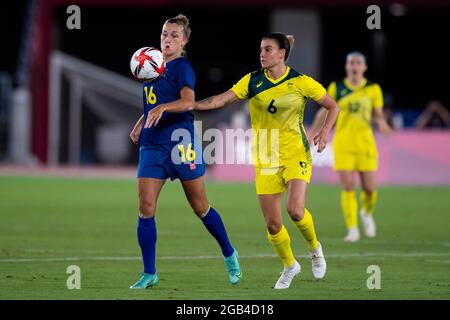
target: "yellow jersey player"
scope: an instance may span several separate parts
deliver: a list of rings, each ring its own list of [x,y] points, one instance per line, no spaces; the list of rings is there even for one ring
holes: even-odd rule
[[[356,186],[355,171],[359,174],[362,190],[360,195],[361,203],[360,215],[362,219],[365,235],[370,238],[376,237],[376,226],[372,215],[376,204],[377,196],[375,174],[378,164],[378,155],[376,144],[371,125],[372,114],[380,132],[386,134],[392,131],[385,120],[383,113],[383,95],[379,85],[365,78],[364,74],[367,69],[366,58],[361,52],[352,52],[347,55],[345,68],[347,77],[341,81],[332,82],[328,88],[328,94],[338,102],[340,113],[336,123],[333,145],[334,157],[334,170],[338,172],[341,184],[343,189],[341,195],[341,205],[348,232],[344,240],[348,242],[355,242],[359,240],[359,234],[357,214],[358,206],[355,190]],[[323,107],[316,115],[311,131],[314,132],[319,126],[327,112]]]
[[[196,103],[196,109],[203,110],[219,108],[237,100],[248,99],[252,128],[252,158],[256,173],[256,190],[267,228],[267,238],[284,264],[284,269],[274,287],[276,289],[288,289],[294,277],[300,273],[300,265],[295,259],[291,249],[290,237],[282,221],[282,208],[283,194],[287,189],[287,211],[296,226],[307,242],[311,251],[313,276],[317,279],[322,279],[326,272],[326,264],[321,244],[318,242],[311,213],[305,207],[307,186],[310,180],[312,162],[310,148],[303,124],[304,107],[307,99],[313,99],[330,111],[320,133],[313,139],[320,153],[326,145],[326,138],[335,121],[339,111],[336,103],[326,92],[325,88],[309,76],[301,74],[285,64],[293,45],[293,37],[278,33],[271,33],[262,39],[260,58],[262,68],[246,75],[229,90],[221,94]]]

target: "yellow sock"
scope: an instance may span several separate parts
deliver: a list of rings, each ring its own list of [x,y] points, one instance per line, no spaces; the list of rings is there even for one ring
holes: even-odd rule
[[[269,242],[270,242],[283,263],[284,267],[288,267],[293,265],[295,261],[290,244],[290,238],[288,233],[286,229],[283,224],[281,229],[278,233],[273,235],[267,232]]]
[[[370,194],[370,195],[367,193],[363,191],[362,190],[360,195],[362,207],[366,214],[372,214],[374,210],[377,200],[377,192],[375,191]]]
[[[318,248],[318,243],[313,220],[311,213],[305,208],[304,211],[304,216],[301,220],[297,221],[293,221],[296,226],[303,236],[304,238],[308,243],[310,250],[314,250]]]
[[[356,196],[354,191],[342,191],[341,196],[341,204],[342,210],[346,224],[347,228],[349,229],[357,226],[357,201]]]

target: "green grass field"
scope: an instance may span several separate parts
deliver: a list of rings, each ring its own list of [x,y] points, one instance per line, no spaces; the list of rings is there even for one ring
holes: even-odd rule
[[[294,281],[290,289],[280,291],[272,289],[282,267],[266,238],[265,227],[252,184],[226,184],[208,183],[207,191],[210,202],[220,211],[232,242],[239,249],[244,277],[239,286],[228,285],[224,264],[218,246],[191,211],[178,182],[167,183],[162,192],[157,211],[158,242],[157,247],[157,267],[161,282],[159,287],[142,291],[132,291],[127,288],[137,279],[142,268],[136,236],[137,210],[136,184],[134,180],[102,179],[24,178],[0,177],[0,299],[450,299],[450,187],[384,187],[380,189],[376,218],[378,225],[378,237],[373,240],[362,239],[358,244],[344,244],[345,228],[339,205],[340,191],[338,187],[313,185],[309,188],[308,207],[315,218],[316,229],[327,259],[328,271],[325,281],[312,280],[310,260],[307,256],[307,245],[284,212],[285,224],[291,235],[293,249],[303,268],[301,276]],[[78,265],[81,269],[81,290],[68,290],[66,285],[68,265]],[[369,290],[366,285],[369,265],[378,265],[381,269],[381,290]]]

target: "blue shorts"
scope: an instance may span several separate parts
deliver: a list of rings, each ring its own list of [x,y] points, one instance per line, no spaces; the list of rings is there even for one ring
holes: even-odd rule
[[[205,166],[202,155],[201,148],[199,148],[194,152],[187,146],[179,147],[181,146],[169,144],[165,145],[140,146],[139,162],[137,176],[139,178],[153,178],[166,180],[168,177],[172,180],[179,179],[183,181],[197,179],[205,174]]]

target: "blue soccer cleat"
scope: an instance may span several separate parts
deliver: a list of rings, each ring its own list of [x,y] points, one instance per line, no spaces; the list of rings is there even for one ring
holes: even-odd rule
[[[242,272],[241,272],[238,260],[238,253],[236,249],[235,248],[233,254],[229,257],[224,257],[228,274],[230,283],[233,284],[237,284],[239,283],[242,276]]]
[[[151,274],[143,273],[141,277],[135,284],[130,287],[130,289],[144,289],[156,286],[159,284],[159,279],[157,275],[158,274]]]

